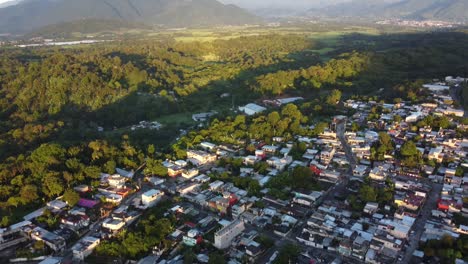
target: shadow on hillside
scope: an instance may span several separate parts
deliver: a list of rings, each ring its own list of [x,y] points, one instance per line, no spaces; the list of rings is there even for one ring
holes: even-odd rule
[[[81,106],[70,104],[63,107],[61,112],[48,118],[48,120],[65,120],[65,126],[60,131],[27,147],[31,149],[41,143],[56,140],[63,144],[91,140],[107,136],[97,132],[96,127],[102,126],[111,131],[115,127],[124,127],[135,124],[143,120],[154,120],[170,114],[202,112],[217,109],[227,109],[248,103],[260,99],[263,95],[250,91],[248,86],[254,82],[257,76],[282,70],[296,70],[320,63],[319,55],[306,61],[286,61],[267,66],[262,66],[242,71],[232,79],[212,81],[188,96],[172,100],[138,91],[130,92],[122,98],[95,111],[86,110]],[[337,56],[341,53],[353,51],[372,53],[371,67],[365,70],[352,80],[352,85],[343,91],[348,95],[370,93],[381,88],[390,88],[407,80],[440,78],[450,75],[468,76],[468,61],[466,49],[468,45],[468,34],[439,32],[435,33],[394,34],[390,35],[374,36],[355,34],[344,36],[344,45],[326,56]],[[321,90],[294,90],[288,91],[288,95],[294,95],[303,96],[309,99],[318,98],[332,88],[341,88],[330,85]],[[108,56],[117,56],[124,62],[131,62],[137,66],[146,65],[145,56],[115,52]],[[179,127],[174,126],[163,132],[168,139],[175,138],[178,134]],[[148,131],[137,136],[142,138],[151,133],[151,138],[157,138],[158,132]],[[8,148],[14,150],[16,146],[12,145]],[[221,97],[228,92],[230,96]]]

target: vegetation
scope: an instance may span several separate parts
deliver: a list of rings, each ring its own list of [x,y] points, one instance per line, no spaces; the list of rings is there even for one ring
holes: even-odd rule
[[[287,244],[282,248],[281,249],[277,257],[273,263],[277,264],[281,264],[294,263],[300,253],[300,249],[295,245],[291,244]]]
[[[456,239],[449,235],[444,235],[441,240],[430,240],[422,246],[426,257],[437,257],[440,264],[441,263],[455,263],[455,259],[465,259],[468,254],[468,238],[465,236],[461,236],[460,238]]]
[[[462,33],[406,34],[377,36],[350,34],[334,42],[333,50],[323,55],[313,50],[325,48],[328,42],[306,37],[307,33],[294,34],[262,35],[191,43],[176,42],[168,36],[138,41],[127,40],[73,48],[45,47],[27,49],[9,48],[0,50],[0,199],[1,226],[5,226],[14,222],[24,214],[51,199],[64,194],[70,204],[76,203],[76,195],[70,191],[75,185],[83,183],[97,186],[100,172],[113,173],[116,167],[135,169],[146,162],[145,174],[166,176],[162,163],[166,158],[184,158],[188,149],[205,140],[217,143],[240,144],[252,150],[253,140],[271,144],[273,136],[281,136],[290,141],[294,135],[310,136],[317,135],[328,126],[322,122],[324,116],[335,115],[341,106],[335,102],[350,95],[376,95],[376,87],[384,87],[382,94],[386,99],[418,100],[426,95],[421,89],[421,79],[447,75],[463,75],[466,64],[465,56],[468,37]],[[305,103],[285,106],[255,117],[233,116],[230,107],[262,99],[271,99],[270,94],[302,96],[307,99]],[[271,183],[271,193],[279,197],[284,196],[283,188],[318,188],[314,176],[305,172],[299,175],[293,172],[278,177],[278,183]],[[193,129],[190,114],[215,109],[220,114],[206,127],[183,136],[171,147],[169,143],[179,136],[179,129]],[[414,144],[408,141],[396,155],[402,155],[405,165],[416,166],[422,160]],[[131,131],[129,127],[143,120],[164,120],[165,127],[158,131],[145,130]],[[378,143],[373,148],[376,161],[393,150],[382,135]],[[417,125],[450,127],[450,122],[443,118],[429,117]],[[235,184],[254,193],[258,192],[258,181],[237,180]],[[307,145],[299,144],[293,147],[292,155],[301,157]],[[234,173],[240,167],[238,159],[226,163]],[[259,163],[254,169],[259,172],[265,172],[265,164]]]

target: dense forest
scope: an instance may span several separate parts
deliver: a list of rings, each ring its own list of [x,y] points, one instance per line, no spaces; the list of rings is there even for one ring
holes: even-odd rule
[[[414,80],[439,78],[449,75],[467,75],[466,47],[468,43],[467,35],[459,33],[368,36],[364,35],[348,35],[342,41],[348,45],[338,46],[324,56],[314,51],[319,43],[301,35],[274,35],[243,37],[227,40],[185,43],[167,39],[128,41],[117,41],[73,48],[45,47],[22,49],[12,47],[0,49],[0,209],[3,217],[1,225],[6,225],[21,213],[65,192],[76,184],[84,182],[96,185],[100,172],[113,172],[116,166],[133,170],[146,161],[150,165],[148,173],[160,172],[161,152],[172,151],[176,157],[183,157],[183,149],[199,142],[201,138],[224,143],[245,138],[266,139],[276,135],[307,134],[318,132],[305,127],[333,110],[334,103],[342,96],[375,94],[381,87],[388,98],[417,99],[417,94],[413,93]],[[167,126],[158,132],[118,130],[145,120],[155,120],[171,114],[221,109],[279,95],[301,95],[309,101],[298,109],[288,106],[280,111],[248,121],[242,116],[215,120],[210,129],[184,137],[171,148],[169,143],[179,135],[174,132],[187,126]],[[226,93],[232,95],[226,99],[220,97]],[[103,127],[106,133],[98,132],[98,127]]]

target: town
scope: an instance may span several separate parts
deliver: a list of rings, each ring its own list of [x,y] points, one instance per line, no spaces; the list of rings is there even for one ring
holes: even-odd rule
[[[338,99],[341,111],[325,122],[289,129],[310,132],[275,136],[261,139],[239,140],[235,135],[223,135],[212,141],[208,133],[196,144],[184,150],[181,159],[166,159],[158,169],[162,173],[147,173],[144,164],[137,170],[116,169],[114,174],[101,173],[98,186],[82,185],[74,186],[73,191],[48,202],[45,206],[25,216],[22,221],[0,230],[0,257],[7,257],[11,263],[103,263],[111,259],[99,259],[100,247],[108,246],[123,233],[136,228],[145,229],[146,235],[158,234],[159,245],[150,249],[144,258],[124,259],[113,255],[115,263],[286,263],[293,257],[296,263],[422,263],[428,260],[437,260],[438,254],[445,254],[457,263],[465,263],[453,248],[466,246],[468,242],[463,236],[468,234],[468,160],[468,124],[465,112],[459,108],[451,91],[466,82],[466,78],[447,78],[420,86],[428,95],[423,102],[414,103],[401,100],[386,102],[377,97]],[[306,101],[302,96],[251,103],[238,109],[239,115],[232,122],[233,126],[244,127],[246,118],[256,118],[251,122],[269,122],[280,131],[282,119],[289,119],[292,127],[302,119],[298,106]],[[193,120],[206,120],[216,113],[194,115]],[[440,252],[439,245],[450,245],[451,253]]]

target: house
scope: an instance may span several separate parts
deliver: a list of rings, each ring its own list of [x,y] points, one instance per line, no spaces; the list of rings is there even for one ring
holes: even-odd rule
[[[340,173],[335,171],[325,170],[326,171],[322,171],[320,174],[319,180],[322,181],[326,182],[335,183],[340,179]]]
[[[446,108],[448,109],[444,109],[443,112],[444,115],[449,116],[463,117],[465,113],[464,110],[460,109]]]
[[[243,163],[246,165],[254,165],[258,160],[257,156],[250,155],[245,157],[244,156]]]
[[[213,162],[217,160],[217,158],[215,154],[208,153],[203,151],[193,150],[188,150],[187,153],[187,157],[193,164],[198,165],[203,165],[208,163]]]
[[[202,242],[203,240],[201,236],[199,231],[196,229],[192,229],[188,231],[186,235],[183,236],[183,243],[186,245],[191,247]]]
[[[119,219],[112,218],[108,218],[103,222],[102,227],[105,229],[107,229],[113,233],[115,233],[119,231],[125,226],[125,222],[123,220]]]
[[[443,157],[442,153],[444,149],[442,146],[439,146],[435,148],[431,148],[431,149],[428,155],[428,159],[431,160],[436,160],[438,162],[442,162],[444,157]]]
[[[245,230],[245,226],[243,221],[239,219],[232,221],[231,223],[215,233],[214,238],[214,246],[219,249],[225,249],[229,247],[234,239],[234,238],[240,234]]]
[[[168,176],[172,177],[176,177],[182,174],[184,170],[183,169],[181,166],[175,165],[171,165],[173,166],[168,167]]]
[[[364,213],[371,215],[377,212],[378,208],[378,203],[368,202],[365,206],[363,210]]]
[[[204,122],[208,120],[211,117],[217,114],[217,112],[215,111],[210,111],[212,112],[200,113],[194,114],[192,115],[192,119],[196,122]]]
[[[61,224],[62,224],[74,230],[78,230],[85,227],[89,226],[90,220],[88,216],[84,215],[69,215],[62,218],[61,219]]]
[[[220,187],[224,185],[224,182],[217,180],[217,181],[210,183],[209,186],[210,190],[215,191],[219,189]]]
[[[203,142],[199,144],[201,145],[200,146],[205,149],[207,150],[211,150],[210,151],[214,149],[215,147],[216,149],[216,145],[212,143],[208,142]]]
[[[379,181],[385,181],[388,175],[388,171],[389,167],[388,164],[383,165],[385,166],[381,166],[375,167],[370,171],[369,176],[372,180]]]
[[[343,239],[345,240],[341,240],[341,241],[338,248],[338,253],[344,256],[351,256],[352,250],[352,244],[349,240]]]
[[[85,258],[91,254],[94,249],[94,248],[98,246],[100,242],[100,240],[101,239],[90,236],[86,236],[73,246],[71,250],[72,250],[73,254],[73,259],[80,261],[84,261]]]
[[[48,231],[40,227],[35,227],[32,231],[30,235],[32,239],[40,241],[42,241],[50,248],[54,251],[57,252],[61,251],[65,248],[66,244],[65,239],[62,237],[54,233]]]
[[[164,196],[164,192],[154,189],[152,189],[146,192],[141,195],[141,202],[145,208],[152,207],[160,198]]]
[[[368,168],[368,166],[362,165],[356,165],[354,169],[353,170],[353,176],[362,178],[363,177],[366,175]]]
[[[57,199],[58,200],[54,200],[47,203],[47,207],[52,211],[56,212],[60,211],[69,205],[65,202]]]
[[[177,186],[177,191],[182,195],[186,194],[192,191],[198,187],[200,186],[200,184],[195,182],[187,182],[189,183],[182,184]]]
[[[448,91],[450,88],[450,86],[439,84],[424,84],[423,87],[431,91],[432,92],[439,92]]]
[[[253,103],[251,103],[239,108],[239,111],[243,112],[248,115],[253,115],[258,114],[267,110],[266,108]]]
[[[111,187],[118,188],[123,188],[127,180],[128,179],[120,175],[116,174],[107,177],[107,182]]]
[[[286,156],[282,158],[274,157],[273,157],[267,160],[267,164],[272,167],[280,171],[281,171],[285,169],[287,165],[291,164],[292,162],[293,161],[291,156]]]
[[[278,147],[276,146],[268,145],[266,145],[262,147],[262,149],[265,153],[272,154],[276,153],[278,151]]]
[[[184,170],[183,169],[182,176],[182,177],[186,179],[190,179],[198,175],[199,171],[200,170],[196,169],[192,168],[194,169]]]
[[[414,112],[412,113],[405,118],[405,122],[409,123],[416,122],[421,118],[423,117],[423,113],[419,112]]]

